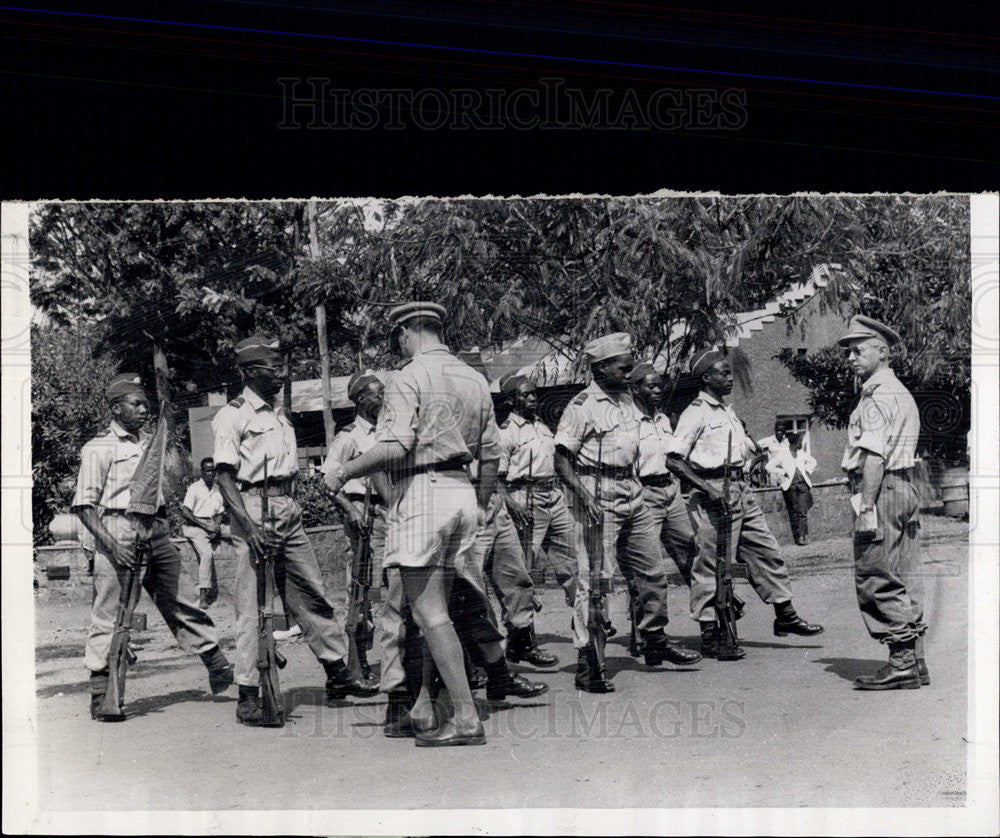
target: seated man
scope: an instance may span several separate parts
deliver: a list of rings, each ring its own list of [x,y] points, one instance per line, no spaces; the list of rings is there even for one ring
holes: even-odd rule
[[[200,607],[204,609],[216,601],[218,594],[217,577],[214,562],[214,555],[223,538],[229,538],[229,528],[222,525],[221,521],[224,508],[222,497],[215,483],[215,465],[212,457],[205,457],[200,464],[201,477],[188,487],[180,511],[185,523],[182,527],[182,532],[191,542],[199,562]]]

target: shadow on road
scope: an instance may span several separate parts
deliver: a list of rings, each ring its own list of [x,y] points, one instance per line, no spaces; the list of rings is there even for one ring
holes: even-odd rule
[[[235,700],[232,696],[220,695],[213,695],[200,690],[190,689],[176,691],[160,695],[141,698],[131,702],[126,701],[126,713],[128,717],[140,717],[159,712],[176,704],[188,702],[205,703],[227,703]]]
[[[137,666],[128,670],[127,681],[141,679],[195,665],[191,659],[187,657],[171,661],[150,661],[143,664],[142,659]],[[85,677],[83,680],[51,685],[37,689],[35,694],[39,698],[51,698],[60,695],[83,693],[89,691],[89,680]]]
[[[821,658],[814,661],[824,665],[824,671],[833,673],[846,680],[851,681],[863,674],[870,674],[885,664],[884,660],[845,658]]]

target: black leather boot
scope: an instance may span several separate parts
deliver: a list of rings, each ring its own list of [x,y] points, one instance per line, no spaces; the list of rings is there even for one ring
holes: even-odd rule
[[[521,698],[534,698],[547,692],[549,688],[547,684],[539,682],[532,682],[520,675],[512,673],[509,669],[505,660],[502,656],[496,663],[486,663],[487,680],[486,697],[488,701],[501,701],[508,697],[513,696]]]
[[[597,657],[589,646],[578,651],[578,659],[575,683],[577,689],[586,692],[598,694],[610,693],[615,691],[615,686],[606,676],[605,671],[599,667]]]
[[[522,628],[509,628],[506,654],[507,660],[511,662],[523,662],[541,668],[551,667],[558,664],[558,658],[539,649],[533,625]]]
[[[919,689],[921,679],[914,651],[914,641],[903,643],[889,643],[890,653],[889,662],[874,674],[860,676],[853,681],[856,688],[866,690]]]
[[[258,695],[259,691],[258,687],[241,686],[238,687],[239,695],[236,711],[236,719],[242,724],[249,726],[260,726],[262,714]]]
[[[701,622],[701,653],[703,657],[724,660],[738,660],[744,658],[746,654],[745,650],[737,644],[734,650],[730,650],[720,659],[720,631],[716,622]]]
[[[656,666],[666,661],[676,665],[684,666],[696,663],[702,659],[702,654],[678,646],[664,635],[655,642],[646,638],[643,642],[643,651],[645,662],[648,666]]]
[[[325,686],[327,703],[335,702],[349,695],[360,697],[370,697],[378,694],[378,685],[361,681],[351,678],[343,660],[332,663],[323,663],[327,678]]]
[[[776,618],[773,625],[774,636],[782,637],[791,634],[802,636],[812,636],[824,632],[824,627],[817,624],[810,624],[804,621],[796,612],[790,602],[775,604]]]

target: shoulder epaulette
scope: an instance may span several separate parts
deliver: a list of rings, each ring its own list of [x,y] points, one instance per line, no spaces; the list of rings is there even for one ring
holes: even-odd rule
[[[340,432],[348,433],[354,430],[356,426],[356,423],[352,422],[342,428]]]
[[[689,406],[699,406],[704,403],[703,402],[700,398],[696,398],[691,402]]]
[[[588,396],[585,392],[581,392],[570,402],[574,405],[579,406],[583,405],[587,401]]]
[[[227,404],[230,406],[238,409],[238,408],[242,407],[245,402],[245,398],[243,396],[239,396],[234,399]]]
[[[507,429],[510,423],[510,419],[508,417],[500,426],[501,429]]]
[[[96,437],[103,437],[113,432],[110,426],[107,426],[97,432]]]

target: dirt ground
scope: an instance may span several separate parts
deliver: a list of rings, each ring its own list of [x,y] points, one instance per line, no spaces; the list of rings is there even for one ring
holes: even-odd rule
[[[962,807],[966,799],[968,524],[929,516],[923,529],[926,577],[927,653],[933,684],[917,691],[857,692],[850,680],[881,665],[886,651],[867,636],[855,602],[849,541],[841,539],[788,548],[797,608],[806,619],[825,624],[826,632],[814,638],[773,637],[773,613],[746,588],[739,589],[749,605],[739,628],[749,655],[741,662],[703,661],[689,670],[651,669],[627,654],[625,594],[612,597],[612,616],[620,634],[609,642],[609,668],[618,691],[605,697],[578,693],[573,687],[574,652],[569,639],[569,612],[558,589],[544,587],[537,627],[542,644],[561,659],[557,669],[531,674],[550,685],[551,692],[532,702],[512,701],[490,713],[486,747],[429,750],[382,737],[383,699],[349,700],[334,709],[323,706],[323,672],[301,640],[281,643],[290,664],[281,674],[289,724],[282,730],[247,729],[235,723],[236,689],[213,698],[201,662],[181,654],[149,600],[139,607],[149,615],[149,629],[139,635],[140,660],[128,677],[126,723],[100,725],[89,718],[86,674],[82,660],[88,604],[39,600],[36,606],[36,678],[40,804],[43,810],[102,810],[375,809],[585,807]],[[697,648],[697,628],[688,615],[686,589],[674,584],[670,590],[671,630],[684,644]],[[233,650],[233,614],[225,599],[211,608],[228,654]],[[270,782],[255,781],[264,765]]]

